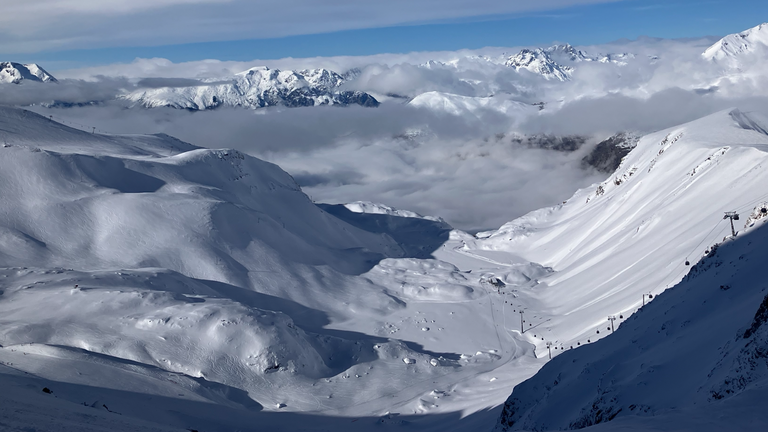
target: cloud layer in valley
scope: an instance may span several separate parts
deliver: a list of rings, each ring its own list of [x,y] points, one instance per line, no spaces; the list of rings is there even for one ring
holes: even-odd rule
[[[529,72],[520,73],[483,57],[500,57],[502,50],[408,54],[404,56],[343,57],[242,63],[213,61],[176,64],[160,59],[138,60],[134,63],[66,72],[65,76],[84,79],[63,79],[57,85],[18,85],[2,89],[0,104],[25,105],[58,101],[63,105],[85,105],[90,101],[103,101],[102,105],[65,109],[35,108],[44,115],[113,133],[167,133],[200,146],[235,148],[276,163],[291,173],[316,201],[335,203],[366,200],[442,217],[461,229],[492,229],[529,211],[565,200],[578,188],[603,180],[605,176],[582,168],[581,159],[598,140],[621,131],[650,132],[680,124],[723,109],[764,110],[768,105],[768,83],[761,72],[762,64],[751,64],[743,70],[729,71],[700,57],[712,39],[673,41],[645,39],[584,48],[589,54],[632,53],[621,62],[581,62],[576,65],[570,82],[548,81]],[[380,108],[336,107],[249,110],[228,108],[196,113],[170,109],[127,109],[124,103],[109,100],[119,93],[140,88],[200,85],[200,79],[223,78],[259,63],[284,69],[327,67],[342,72],[355,66],[361,70],[357,78],[345,86],[384,96]],[[514,134],[585,135],[591,137],[581,149],[572,153],[532,148],[514,141]],[[444,97],[472,102],[485,97],[471,111],[454,113],[440,108]],[[416,106],[408,100],[425,92],[433,92],[438,104]],[[507,99],[519,104],[520,111],[503,112],[499,109]],[[538,101],[546,102],[542,112],[528,104]]]

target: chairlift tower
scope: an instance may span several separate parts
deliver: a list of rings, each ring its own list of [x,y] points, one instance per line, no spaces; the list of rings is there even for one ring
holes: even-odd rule
[[[734,220],[738,221],[739,219],[739,214],[735,212],[725,212],[725,217],[724,215],[723,219],[730,219],[730,223],[732,232],[732,236],[734,237],[736,236],[736,232],[733,223]]]
[[[646,296],[649,300],[653,299],[653,294],[647,293],[649,294],[643,294],[643,306],[645,306],[646,302]]]
[[[549,358],[551,361],[552,357],[551,354],[551,350],[552,342],[546,342],[546,345],[548,349],[549,353]]]
[[[613,316],[609,316],[608,319],[611,323],[611,331],[614,332],[614,322],[617,318],[618,317],[611,315]]]

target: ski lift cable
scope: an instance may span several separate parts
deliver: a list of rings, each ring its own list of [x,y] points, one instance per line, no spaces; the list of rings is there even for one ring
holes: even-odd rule
[[[685,260],[687,266],[689,262],[688,259],[711,235],[724,219],[720,219],[710,232],[704,237],[702,239],[698,245],[697,245],[688,255],[687,254]]]
[[[751,201],[736,208],[737,211],[740,210],[742,211],[754,209],[757,206],[762,204],[766,204],[766,201],[768,201],[768,194],[766,194],[756,199]]]

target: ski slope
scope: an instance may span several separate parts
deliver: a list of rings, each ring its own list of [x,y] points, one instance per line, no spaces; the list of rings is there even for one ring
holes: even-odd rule
[[[498,231],[479,234],[480,239],[469,246],[478,253],[509,254],[553,268],[555,273],[541,281],[541,288],[527,294],[530,304],[551,312],[546,339],[563,348],[606,335],[609,315],[627,317],[643,304],[645,294],[657,295],[680,280],[690,268],[685,265],[686,260],[695,263],[711,245],[730,234],[730,228],[723,218],[725,211],[749,212],[768,198],[764,186],[768,180],[768,173],[764,168],[768,160],[768,136],[751,116],[736,110],[727,110],[687,124],[643,137],[616,172],[604,182],[578,192],[566,202],[555,207],[536,211],[503,226]]]
[[[728,239],[694,266],[682,282],[661,295],[621,326],[614,335],[583,349],[567,352],[543,368],[536,376],[517,387],[506,403],[496,430],[558,430],[596,426],[587,430],[639,430],[678,431],[766,430],[768,423],[764,408],[768,387],[765,350],[768,345],[768,290],[764,284],[766,253],[764,246],[768,236],[768,227],[761,207],[761,220],[754,221],[734,239]]]

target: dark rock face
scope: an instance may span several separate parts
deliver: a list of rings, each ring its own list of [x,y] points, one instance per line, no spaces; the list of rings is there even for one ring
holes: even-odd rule
[[[359,91],[342,91],[335,95],[334,99],[338,101],[337,103],[341,105],[351,105],[356,104],[365,107],[378,107],[380,104],[374,97],[367,93]]]
[[[359,105],[366,107],[377,107],[381,104],[374,97],[364,92],[356,91],[345,91],[331,92],[324,88],[320,87],[299,88],[289,92],[276,90],[269,90],[264,92],[255,100],[251,101],[253,105],[259,107],[284,106],[292,108],[299,107],[309,107],[319,105],[327,105],[329,104],[342,106]],[[324,95],[328,97],[328,100],[318,104],[317,100],[323,100]]]
[[[526,146],[530,148],[535,148],[565,152],[572,152],[577,150],[583,146],[587,141],[589,137],[577,135],[570,135],[560,136],[548,134],[537,134],[533,135],[515,135],[510,138],[510,142],[515,145]],[[502,140],[505,136],[502,134],[496,136],[497,140]]]
[[[768,321],[768,294],[759,307],[752,324],[750,328],[745,331],[744,336],[745,339],[749,338],[758,331],[759,328]]]
[[[639,138],[634,135],[627,133],[619,133],[599,143],[591,153],[582,160],[582,164],[586,167],[591,167],[600,172],[612,174],[620,165],[622,160],[637,144]]]

